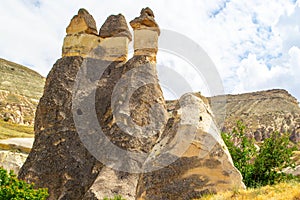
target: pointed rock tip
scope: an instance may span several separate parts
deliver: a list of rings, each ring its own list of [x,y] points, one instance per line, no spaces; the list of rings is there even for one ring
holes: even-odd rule
[[[147,15],[154,18],[155,17],[153,11],[148,7],[144,8],[143,8],[140,13],[142,15]]]
[[[110,15],[106,20],[100,29],[99,34],[99,36],[104,38],[111,37],[127,37],[130,41],[132,40],[132,36],[130,32],[125,18],[122,14],[117,14],[119,15]]]
[[[159,27],[154,18],[155,17],[153,11],[148,7],[144,8],[143,8],[140,13],[140,16],[135,18],[135,19],[130,22],[131,27],[135,30],[138,29],[147,29],[155,31],[159,34],[160,34],[160,30]]]
[[[71,20],[71,21],[66,30],[67,34],[84,33],[97,35],[98,34],[97,30],[96,23],[92,15],[90,15],[88,11],[86,9],[82,8],[80,8],[77,15],[74,16]]]

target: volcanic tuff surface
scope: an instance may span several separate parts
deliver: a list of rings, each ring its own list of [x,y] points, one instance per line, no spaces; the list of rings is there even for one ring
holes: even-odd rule
[[[261,141],[270,136],[273,131],[278,131],[282,133],[287,132],[291,134],[291,140],[294,142],[300,142],[300,108],[296,98],[295,98],[286,91],[279,89],[275,89],[273,90],[264,91],[234,95],[226,95],[226,107],[223,107],[220,99],[224,100],[224,98],[218,97],[213,97],[208,99],[215,105],[214,112],[217,116],[217,120],[221,123],[225,117],[223,128],[223,131],[231,131],[234,126],[236,126],[236,122],[239,120],[243,121],[247,128],[246,132],[248,133],[250,137],[254,137],[257,141]],[[226,116],[222,115],[218,115],[218,113],[226,113]]]
[[[36,186],[49,188],[49,199],[101,199],[119,194],[129,200],[138,199],[190,199],[200,197],[205,193],[244,187],[241,175],[233,165],[230,155],[213,120],[209,105],[201,95],[186,94],[179,100],[181,107],[177,105],[171,117],[168,114],[163,95],[158,80],[156,65],[157,42],[159,30],[151,10],[147,8],[142,10],[139,17],[134,19],[130,24],[134,30],[134,56],[127,61],[128,45],[130,41],[129,32],[124,25],[124,18],[120,15],[114,15],[108,18],[104,24],[102,31],[106,29],[105,38],[95,33],[95,28],[90,15],[86,10],[82,9],[73,18],[68,26],[63,48],[63,57],[57,61],[47,77],[44,92],[37,109],[35,127],[35,141],[31,151],[19,174],[19,178],[24,179],[29,182],[35,182]],[[104,27],[111,27],[112,33]],[[103,133],[99,131],[99,124]],[[191,137],[194,133],[195,138]]]
[[[36,72],[27,68],[23,66],[0,58],[0,116],[1,120],[9,121],[20,124],[33,125],[34,119],[35,110],[39,100],[43,92],[45,78]]]

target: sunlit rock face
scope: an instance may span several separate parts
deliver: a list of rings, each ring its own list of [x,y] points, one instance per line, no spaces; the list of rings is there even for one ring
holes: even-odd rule
[[[241,175],[235,167],[216,127],[213,114],[205,97],[194,94],[183,95],[175,105],[174,111],[169,115],[158,79],[156,67],[156,55],[158,48],[158,37],[160,32],[151,9],[147,8],[141,10],[140,16],[131,21],[130,25],[134,30],[134,56],[128,60],[128,44],[132,39],[125,18],[121,14],[109,16],[98,33],[92,16],[85,9],[80,9],[78,13],[71,21],[64,41],[62,58],[57,61],[47,77],[44,93],[37,107],[35,129],[35,140],[31,151],[19,174],[19,178],[35,183],[37,187],[48,187],[50,195],[49,199],[102,199],[120,194],[127,199],[191,199],[200,197],[205,193],[244,187]],[[97,126],[101,127],[103,135],[99,134]],[[94,145],[88,147],[87,142]],[[114,147],[106,149],[106,145]]]

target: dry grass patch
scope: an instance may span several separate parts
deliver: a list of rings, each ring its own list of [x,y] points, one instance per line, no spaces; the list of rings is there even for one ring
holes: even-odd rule
[[[266,186],[259,188],[254,189],[250,188],[246,190],[229,191],[221,193],[214,195],[208,195],[200,199],[203,200],[225,200],[229,199],[238,200],[288,200],[300,200],[300,182],[296,182],[292,181],[294,182],[281,183],[271,186]]]
[[[4,139],[18,137],[34,137],[34,133],[33,126],[28,126],[16,124],[9,122],[5,122],[2,120],[0,120],[0,139]]]

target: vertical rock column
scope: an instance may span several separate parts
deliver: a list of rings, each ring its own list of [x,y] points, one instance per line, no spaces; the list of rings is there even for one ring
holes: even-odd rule
[[[143,164],[152,148],[156,143],[162,133],[167,121],[168,116],[163,95],[159,83],[156,68],[156,63],[155,59],[157,50],[157,42],[159,31],[152,12],[149,8],[142,9],[141,16],[133,20],[130,24],[134,27],[139,27],[138,29],[134,28],[135,33],[134,42],[134,56],[123,65],[113,68],[107,71],[99,82],[99,87],[96,94],[96,108],[99,121],[105,134],[116,147],[126,153],[124,155],[114,150],[110,151],[108,157],[113,157],[120,162],[115,164],[113,168],[104,167],[97,179],[87,194],[85,199],[95,198],[100,199],[104,197],[112,197],[118,194],[129,200],[136,200],[136,190],[139,174],[143,169]],[[105,23],[100,30],[100,36],[104,37],[107,35],[122,35],[125,33],[120,33],[113,27],[109,28]],[[133,153],[140,155],[136,160],[130,156]],[[142,23],[147,20],[153,22],[146,26]],[[115,16],[111,24],[118,24]],[[139,34],[144,31],[151,34]],[[146,46],[141,44],[145,42]],[[155,45],[150,42],[153,41]]]
[[[64,39],[64,41],[62,51],[62,57],[76,56],[80,56],[84,58],[89,57],[91,56],[90,52],[100,44],[100,37],[98,37],[98,31],[97,33],[96,23],[92,16],[85,9],[81,9],[77,12],[79,13],[73,17],[70,23],[66,29],[67,35]]]
[[[112,44],[109,49],[104,45],[101,46],[101,41],[108,38],[103,39],[97,34],[95,21],[89,13],[84,9],[80,9],[78,15],[74,16],[67,29],[67,35],[65,38],[63,48],[63,57],[56,62],[47,77],[43,95],[40,101],[36,112],[35,123],[35,140],[31,151],[27,159],[19,173],[19,178],[26,180],[28,182],[34,182],[37,187],[45,187],[49,189],[49,199],[53,200],[62,199],[82,199],[85,194],[94,182],[103,166],[86,148],[79,137],[74,120],[74,114],[72,111],[74,87],[78,73],[85,65],[84,77],[90,76],[89,84],[93,85],[99,81],[99,77],[93,76],[98,69],[98,66],[117,65],[122,61],[112,61],[114,58],[122,60],[127,57],[127,52],[121,49],[119,54],[108,55],[114,47]],[[90,95],[88,87],[81,91],[75,91],[78,93]],[[98,56],[95,52],[95,49],[103,49]],[[93,59],[94,55],[103,59],[104,60]],[[78,111],[76,114],[83,114]]]
[[[142,55],[146,55],[150,58],[152,58],[155,62],[156,60],[156,56],[158,49],[158,38],[160,34],[160,30],[158,25],[154,19],[154,15],[151,9],[147,7],[147,8],[141,10],[141,15],[130,22],[131,27],[134,29],[134,54],[135,56]]]

